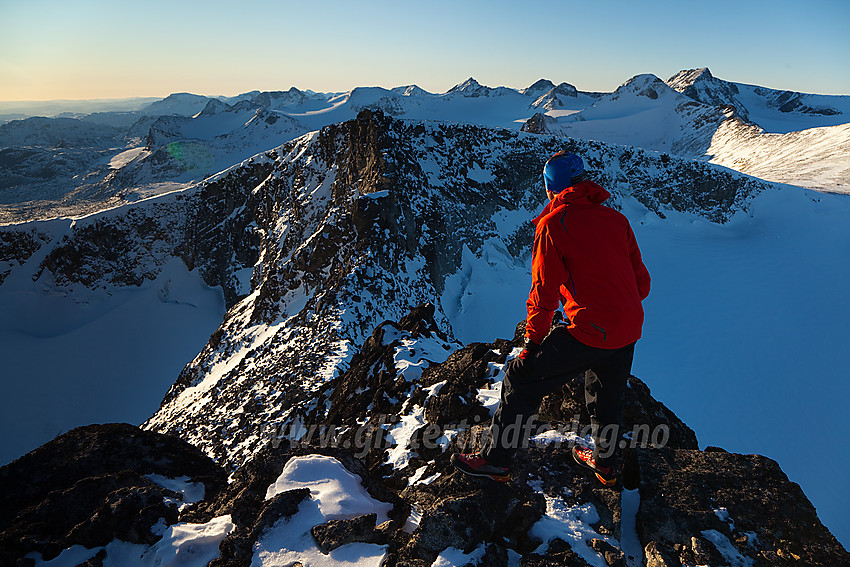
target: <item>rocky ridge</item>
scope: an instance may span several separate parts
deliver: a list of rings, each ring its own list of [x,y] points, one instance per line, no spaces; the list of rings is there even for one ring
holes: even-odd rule
[[[216,461],[202,501],[191,505],[158,477],[200,482],[197,470],[162,467],[126,475],[120,465],[90,463],[65,480],[46,479],[27,501],[8,504],[15,513],[4,533],[18,557],[36,553],[47,559],[75,544],[92,550],[91,565],[104,561],[114,537],[141,546],[168,546],[168,526],[206,526],[221,535],[219,565],[248,565],[257,542],[267,542],[277,523],[315,504],[305,491],[285,491],[267,500],[264,495],[286,465],[317,454],[336,461],[357,476],[375,500],[392,505],[386,523],[374,516],[334,517],[308,527],[319,550],[350,545],[349,533],[383,549],[389,564],[430,565],[447,549],[457,549],[487,564],[621,564],[645,554],[650,565],[774,564],[801,558],[815,565],[843,561],[847,554],[821,524],[802,492],[767,458],[698,450],[696,436],[636,378],[631,378],[625,418],[636,439],[647,441],[644,432],[667,431],[663,450],[637,446],[626,459],[625,486],[639,489],[638,531],[623,530],[623,506],[617,493],[596,488],[570,464],[568,446],[579,439],[587,419],[577,383],[546,399],[531,448],[518,457],[515,480],[506,491],[458,476],[447,463],[450,452],[478,447],[498,398],[504,364],[516,353],[522,328],[513,337],[462,346],[455,339],[441,298],[447,277],[459,271],[464,253],[480,254],[487,243],[523,260],[530,250],[528,225],[519,222],[508,230],[496,221],[507,211],[531,217],[543,199],[539,186],[539,161],[564,146],[583,155],[594,178],[613,190],[613,206],[641,206],[659,215],[678,210],[720,223],[745,210],[750,199],[769,185],[707,165],[628,148],[479,127],[397,120],[366,110],[353,121],[329,127],[252,158],[188,191],[67,223],[62,230],[41,223],[0,229],[0,249],[8,269],[31,265],[33,280],[54,293],[74,286],[127,288],[153,278],[175,256],[223,291],[230,309],[205,349],[186,367],[144,430],[76,431],[87,447],[121,445],[127,437],[156,440],[163,434],[190,442]],[[11,487],[74,457],[50,444],[1,470]],[[563,522],[582,517],[580,537],[571,539]],[[214,479],[229,475],[232,482],[219,490]],[[71,501],[73,516],[54,514]],[[164,450],[180,456],[189,450],[169,445]]]
[[[568,83],[563,83],[554,86],[539,96],[532,105],[535,108],[542,108],[546,110],[554,110],[564,106],[563,99],[577,98],[578,92],[574,86]]]
[[[380,113],[365,111],[356,120],[326,128],[251,159],[209,180],[195,189],[69,223],[63,236],[50,240],[27,236],[34,227],[4,227],[0,237],[10,267],[40,250],[32,278],[54,293],[81,284],[89,287],[134,286],[154,278],[170,258],[179,257],[191,271],[197,269],[209,286],[221,286],[230,311],[203,351],[186,367],[145,427],[182,436],[230,466],[239,466],[259,447],[262,423],[294,421],[324,408],[315,402],[326,382],[346,369],[356,348],[383,319],[400,319],[412,304],[442,297],[447,277],[459,271],[464,253],[480,254],[486,242],[521,260],[529,254],[530,234],[525,223],[505,228],[497,222],[509,211],[531,218],[543,199],[539,186],[539,161],[563,147],[582,154],[595,179],[614,192],[613,206],[633,201],[662,216],[669,210],[687,211],[721,223],[746,207],[748,200],[768,185],[711,166],[626,148],[485,128],[393,120]],[[445,304],[436,303],[435,319],[453,342]]]
[[[225,482],[226,470],[180,439],[120,424],[78,428],[0,469],[2,507],[9,513],[0,524],[0,565],[28,565],[54,558],[70,546],[86,565],[101,565],[121,549],[114,541],[133,543],[139,555],[164,552],[174,530],[203,530],[205,544],[218,546],[213,556],[196,564],[234,567],[255,564],[274,541],[279,525],[305,530],[314,551],[333,561],[332,551],[366,543],[382,555],[382,565],[430,566],[446,552],[462,553],[470,565],[645,565],[649,566],[841,564],[850,557],[819,521],[812,505],[772,460],[756,455],[734,455],[713,447],[700,452],[693,432],[652,396],[644,383],[632,376],[627,394],[626,431],[642,425],[671,431],[660,448],[637,438],[625,450],[623,491],[599,487],[580,471],[568,454],[572,442],[587,442],[576,431],[588,424],[578,408],[582,407],[581,377],[545,399],[537,428],[515,460],[511,482],[503,485],[454,472],[448,460],[451,453],[480,447],[491,414],[486,393],[499,389],[505,363],[518,352],[524,329],[520,323],[514,338],[462,346],[436,358],[445,336],[434,319],[435,306],[423,303],[397,322],[387,321],[377,326],[352,360],[351,368],[328,382],[321,396],[332,408],[324,423],[306,421],[302,426],[340,424],[338,435],[321,439],[293,430],[271,429],[262,447]],[[375,501],[389,509],[387,521],[377,524],[375,514],[339,516],[303,529],[301,519],[321,493],[320,484],[269,494],[279,476],[293,464],[317,458],[343,466]],[[201,500],[176,486],[204,487]]]

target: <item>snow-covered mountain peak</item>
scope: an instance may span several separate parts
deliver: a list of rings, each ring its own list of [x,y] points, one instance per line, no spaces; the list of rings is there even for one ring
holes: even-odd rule
[[[396,92],[379,87],[357,87],[348,93],[345,101],[350,107],[353,112],[358,112],[363,109],[370,109],[379,110],[390,115],[399,115],[404,113],[404,108],[399,100],[401,96]]]
[[[667,80],[666,83],[675,90],[682,92],[696,83],[700,81],[711,81],[715,79],[707,67],[683,70]]]
[[[447,91],[446,95],[447,94],[472,91],[482,88],[482,85],[475,79],[473,77],[469,77],[468,79],[463,82],[456,85]]]
[[[653,74],[639,74],[630,79],[616,90],[614,94],[619,95],[627,93],[631,93],[647,97],[651,99],[657,99],[662,93],[671,89],[659,78]]]
[[[228,105],[217,99],[211,99],[206,105],[202,111],[192,117],[195,118],[213,116],[222,112],[224,112],[230,109]]]
[[[414,84],[415,85],[408,85],[396,87],[391,91],[402,96],[413,97],[430,96],[431,93]]]
[[[706,67],[681,71],[666,81],[671,88],[703,104],[732,108],[740,119],[763,128],[767,132],[785,134],[790,132],[822,127],[835,126],[846,123],[850,108],[850,97],[808,94],[784,90],[779,90],[726,81],[714,77]]]
[[[549,92],[556,94],[558,94],[575,98],[578,94],[577,88],[573,85],[566,82],[562,82]]]
[[[204,109],[210,99],[210,97],[188,93],[173,93],[164,99],[152,103],[142,108],[142,113],[150,115],[169,115],[174,114],[184,116],[193,116]]]
[[[255,103],[250,100],[245,99],[238,102],[229,107],[228,111],[235,112],[252,111],[258,107]]]
[[[295,87],[292,87],[286,91],[273,91],[260,93],[250,99],[253,105],[269,108],[281,109],[301,104],[308,100],[309,96],[305,93]]]
[[[495,94],[499,94],[508,89],[502,88],[493,88],[481,85],[474,78],[470,77],[465,81],[457,85],[449,90],[445,95],[459,95],[465,97],[471,97],[492,96]]]
[[[348,99],[350,102],[359,101],[363,99],[378,98],[385,96],[390,96],[395,97],[397,93],[382,87],[356,87],[348,92]]]
[[[750,118],[747,107],[738,100],[739,90],[735,84],[715,78],[710,72],[708,68],[699,68],[681,71],[666,81],[667,85],[674,90],[692,99],[705,104],[732,108],[739,117],[747,122]]]
[[[563,81],[562,83],[552,88],[543,94],[531,104],[531,108],[543,108],[547,110],[555,110],[564,106],[564,99],[578,99],[578,91],[574,86]]]
[[[546,133],[585,139],[602,139],[614,143],[645,148],[691,158],[704,156],[720,123],[729,117],[715,106],[702,104],[672,89],[654,74],[643,74],[633,77],[614,92],[596,99],[593,103],[577,112],[562,114],[558,116],[537,117],[527,123],[524,130],[536,133]],[[569,99],[561,96],[560,100],[581,100],[583,94],[576,99]],[[547,101],[545,109],[553,108],[553,103]]]
[[[522,94],[532,97],[537,98],[547,93],[556,87],[555,84],[547,79],[540,79],[528,87],[519,91]]]

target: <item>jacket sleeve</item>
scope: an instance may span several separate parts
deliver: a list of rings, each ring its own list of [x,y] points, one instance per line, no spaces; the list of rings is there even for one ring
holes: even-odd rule
[[[651,279],[648,271],[642,260],[641,254],[634,234],[630,226],[628,227],[629,253],[637,284],[639,293],[641,300],[645,299],[649,295],[651,284]]]
[[[541,223],[536,231],[532,258],[532,285],[527,304],[526,337],[538,345],[548,333],[550,328],[554,312],[558,308],[560,300],[560,286],[568,281],[569,274],[561,256],[556,247],[546,223]]]

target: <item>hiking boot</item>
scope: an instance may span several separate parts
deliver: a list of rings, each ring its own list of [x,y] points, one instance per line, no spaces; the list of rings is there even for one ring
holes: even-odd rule
[[[465,474],[472,476],[486,477],[498,482],[506,482],[510,480],[510,472],[508,468],[498,466],[488,463],[484,457],[478,453],[469,453],[465,454],[452,454],[450,460],[454,467]]]
[[[576,462],[581,466],[593,472],[602,485],[608,487],[612,487],[616,485],[617,481],[617,476],[611,467],[598,466],[593,456],[593,450],[582,446],[574,445],[572,449],[572,455]]]

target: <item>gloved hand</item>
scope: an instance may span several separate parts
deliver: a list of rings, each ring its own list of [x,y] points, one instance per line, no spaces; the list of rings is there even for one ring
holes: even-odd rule
[[[539,350],[540,346],[536,343],[527,338],[525,342],[523,351],[520,353],[519,358],[525,360],[534,356]]]
[[[531,360],[539,350],[540,346],[536,343],[528,339],[526,339],[522,352],[515,358],[508,362],[507,368],[507,372],[514,376],[527,374]]]

